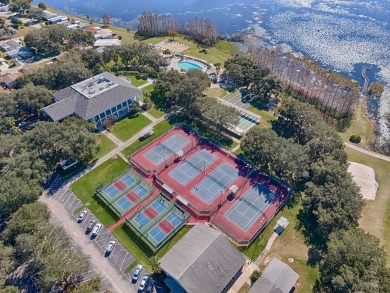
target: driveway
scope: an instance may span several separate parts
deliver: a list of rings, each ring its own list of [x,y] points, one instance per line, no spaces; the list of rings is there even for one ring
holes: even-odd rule
[[[100,275],[102,279],[102,290],[107,290],[120,293],[125,292],[136,292],[143,273],[136,284],[131,284],[131,278],[133,270],[126,274],[125,271],[135,260],[132,254],[128,252],[104,225],[96,237],[91,237],[90,233],[86,232],[86,227],[91,220],[97,220],[95,216],[87,209],[88,213],[84,220],[80,223],[77,223],[77,218],[78,212],[82,209],[83,204],[71,190],[58,179],[56,179],[48,192],[40,197],[40,201],[46,204],[51,212],[52,220],[54,224],[63,226],[73,241],[76,249],[89,256],[91,264],[90,270],[84,277],[85,281],[96,275]],[[117,242],[111,254],[106,255],[105,251],[107,244],[112,240]]]

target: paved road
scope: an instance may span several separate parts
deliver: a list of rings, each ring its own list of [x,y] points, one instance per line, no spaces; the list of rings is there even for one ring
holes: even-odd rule
[[[91,220],[97,218],[89,211],[83,222],[77,224],[76,217],[78,212],[82,209],[83,204],[64,183],[58,179],[52,183],[50,190],[54,192],[50,192],[46,193],[41,196],[40,201],[46,204],[51,212],[53,221],[56,224],[63,226],[74,243],[74,247],[79,251],[90,257],[91,265],[91,269],[84,277],[85,281],[96,275],[102,276],[102,289],[120,293],[125,292],[136,292],[142,275],[135,285],[130,282],[133,270],[126,274],[125,271],[135,260],[134,256],[126,250],[104,225],[97,237],[93,237],[86,231],[86,227]],[[111,240],[115,240],[117,244],[110,255],[106,255],[105,250],[106,246]]]

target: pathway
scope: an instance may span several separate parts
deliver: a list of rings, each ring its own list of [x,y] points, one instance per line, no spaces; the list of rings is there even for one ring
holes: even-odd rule
[[[142,85],[137,87],[139,89],[145,88],[146,87],[154,83],[154,80],[149,78],[148,77],[147,81],[148,82]]]
[[[365,154],[369,156],[383,160],[390,162],[390,157],[376,152],[365,149],[353,144],[348,142],[344,142],[345,146],[352,149]]]
[[[362,90],[362,94],[365,95],[367,92],[368,88],[369,80],[366,74],[366,71],[371,69],[371,67],[363,66],[362,73],[363,74],[361,74],[364,79],[364,85]]]

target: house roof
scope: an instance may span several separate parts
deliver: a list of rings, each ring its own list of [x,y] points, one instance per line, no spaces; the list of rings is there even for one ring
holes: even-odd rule
[[[53,96],[56,102],[44,108],[43,111],[51,117],[53,121],[58,121],[73,114],[76,114],[83,119],[87,120],[120,103],[126,100],[140,95],[141,91],[133,86],[127,81],[121,78],[115,76],[107,72],[104,72],[100,74],[72,86],[65,88],[54,93]]]
[[[241,253],[235,249],[228,239],[220,232],[203,224],[197,224],[173,247],[161,258],[161,266],[164,271],[179,282],[184,289],[189,293],[193,293],[197,292],[208,293],[221,292],[241,268],[245,260]]]
[[[3,77],[2,78],[2,82],[6,84],[9,88],[15,80],[20,76],[21,76],[21,73],[19,72],[15,72],[17,73],[9,74],[8,74]]]
[[[254,284],[249,291],[249,293],[289,293],[296,283],[298,279],[299,275],[286,264],[283,262],[275,258],[273,258],[264,271],[261,276]]]
[[[121,43],[122,42],[118,39],[99,39],[95,41],[94,46],[94,47],[111,46],[116,45],[120,45]]]

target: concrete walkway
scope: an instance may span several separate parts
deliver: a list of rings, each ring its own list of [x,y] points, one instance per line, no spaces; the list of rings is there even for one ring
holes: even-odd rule
[[[349,148],[365,154],[370,156],[376,158],[390,162],[390,157],[376,152],[365,149],[362,148],[358,146],[348,142],[344,142],[345,146]]]
[[[147,81],[148,82],[142,85],[137,87],[139,89],[145,88],[146,87],[152,84],[153,84],[154,80],[149,78],[148,77]]]

